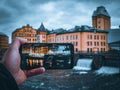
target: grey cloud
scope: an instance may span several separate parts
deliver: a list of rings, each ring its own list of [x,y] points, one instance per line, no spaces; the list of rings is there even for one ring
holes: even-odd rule
[[[32,4],[42,4],[47,3],[53,1],[57,1],[55,0],[30,0],[29,2]]]
[[[3,8],[6,8],[10,10],[11,10],[12,15],[13,14],[16,14],[21,15],[26,13],[29,7],[26,5],[29,5],[29,0],[5,0],[4,5],[5,7]]]
[[[11,17],[11,13],[7,10],[3,8],[0,8],[0,24],[4,24],[9,23]]]
[[[91,17],[94,10],[99,6],[105,6],[112,19],[112,25],[118,25],[120,20],[119,18],[120,16],[120,11],[119,13],[120,8],[119,3],[120,1],[118,0],[1,0],[0,3],[0,30],[5,33],[11,35],[9,34],[17,28],[19,28],[23,26],[24,25],[29,24],[35,28],[38,28],[41,22],[43,22],[44,23],[46,28],[51,29],[62,27],[63,28],[68,26],[68,28],[74,27],[74,25],[80,25],[84,24],[85,25],[89,25],[93,22],[90,21],[92,20]],[[46,12],[44,9],[41,8],[45,5],[47,6],[49,3],[53,3],[54,6],[53,10],[49,11],[49,7],[46,8]],[[62,13],[62,14],[59,13],[63,12]]]

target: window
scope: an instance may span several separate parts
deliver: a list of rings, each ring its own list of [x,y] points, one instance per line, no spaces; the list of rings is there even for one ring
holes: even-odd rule
[[[97,35],[97,40],[99,40],[99,35]]]
[[[66,36],[66,40],[68,40],[68,36]]]
[[[94,35],[94,39],[96,39],[96,35]]]
[[[104,35],[104,41],[106,39]]]
[[[96,46],[96,42],[94,42],[94,46]]]
[[[64,40],[64,36],[63,35],[62,40]]]
[[[90,46],[92,46],[92,42],[90,42]]]
[[[92,39],[92,35],[90,35],[90,39]]]
[[[76,41],[78,39],[78,35],[76,35]]]
[[[92,52],[92,48],[90,48],[90,52]]]
[[[99,29],[102,27],[98,26]]]
[[[102,49],[101,47],[101,51],[102,53]]]
[[[76,53],[78,50],[78,48],[76,48]]]
[[[87,48],[87,52],[89,52],[89,48]]]
[[[104,45],[105,47],[105,43],[104,41]]]
[[[87,46],[89,46],[89,42],[87,42]]]
[[[92,48],[87,48],[87,52],[92,52]]]
[[[105,52],[105,48],[103,48],[104,53]]]
[[[97,42],[97,46],[99,46],[99,42]]]
[[[75,40],[75,35],[73,35],[73,40]]]
[[[78,42],[76,42],[76,46],[78,46]]]
[[[70,37],[70,40],[72,40],[72,34]]]
[[[89,35],[87,35],[87,39],[89,39]]]

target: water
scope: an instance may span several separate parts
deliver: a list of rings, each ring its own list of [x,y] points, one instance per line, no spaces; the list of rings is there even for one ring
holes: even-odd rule
[[[20,86],[20,90],[119,90],[120,86],[120,80],[118,75],[115,74],[118,73],[118,68],[110,67],[106,67],[104,66],[100,68],[101,69],[95,71],[91,71],[91,67],[92,59],[79,59],[76,66],[75,65],[73,69],[59,70],[46,70],[46,72],[40,75],[35,76],[28,79],[24,84]],[[95,87],[98,86],[100,87]],[[105,74],[107,75],[104,75]]]
[[[73,69],[76,70],[91,70],[91,67],[92,59],[89,59],[85,58],[83,59],[79,59],[76,66],[75,65]]]
[[[106,75],[115,74],[119,73],[119,68],[114,67],[102,66],[102,67],[94,73],[99,74]]]

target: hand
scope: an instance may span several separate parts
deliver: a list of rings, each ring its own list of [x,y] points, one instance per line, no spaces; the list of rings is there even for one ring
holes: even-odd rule
[[[18,85],[22,84],[27,78],[28,77],[38,74],[43,73],[45,70],[43,67],[30,70],[26,70],[26,71],[21,70],[20,65],[20,59],[21,61],[19,51],[20,44],[21,45],[27,42],[27,40],[22,38],[15,38],[13,42],[5,54],[2,61],[3,65],[7,68],[12,75],[16,81]]]

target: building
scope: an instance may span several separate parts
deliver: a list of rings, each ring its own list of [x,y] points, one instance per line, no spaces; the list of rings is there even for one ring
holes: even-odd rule
[[[107,37],[108,31],[104,31],[96,29],[92,27],[84,25],[85,26],[76,26],[73,28],[69,30],[64,31],[56,33],[56,42],[60,42],[62,43],[66,42],[71,43],[74,45],[74,51],[77,52],[82,52],[80,51],[85,52],[97,52],[95,51],[100,52],[102,51],[103,52],[108,50],[107,43]]]
[[[101,7],[97,7],[97,8],[93,13],[92,17],[92,21],[93,27],[103,30],[105,30],[110,29],[111,25],[111,19],[110,21],[111,18],[104,6],[99,6]]]
[[[120,27],[112,29],[109,29],[108,39],[108,43],[117,42],[115,41],[120,41]]]
[[[1,32],[0,33],[0,60],[1,60],[5,52],[8,48],[9,47],[8,40],[8,36],[5,34]]]
[[[28,42],[36,42],[36,37],[37,39],[36,34],[36,30],[32,28],[28,23],[26,26],[24,26],[21,28],[16,29],[13,33],[12,31],[12,40],[16,37],[20,37],[24,38],[28,40]]]
[[[108,51],[108,31],[105,29],[110,29],[110,17],[105,7],[101,6],[96,8],[98,9],[94,11],[92,17],[93,27],[87,26],[88,25],[79,26],[75,26],[74,28],[67,30],[66,30],[62,28],[57,29],[53,30],[49,30],[44,27],[43,23],[41,23],[41,25],[38,29],[34,29],[30,26],[28,25],[24,26],[21,28],[15,30],[12,34],[12,39],[14,39],[16,37],[22,37],[27,39],[29,43],[30,42],[39,42],[41,43],[45,42],[49,43],[50,42],[55,43],[53,42],[62,43],[72,43],[74,46],[74,51],[77,52],[101,52]],[[46,50],[45,47],[44,50]]]
[[[37,38],[37,42],[43,43],[41,42],[47,42],[47,31],[44,26],[42,22],[40,28],[39,27],[36,34]]]
[[[120,52],[120,25],[119,28],[110,29],[109,32],[108,37],[108,41],[110,48],[110,49],[119,50]]]
[[[80,27],[80,26],[76,26],[73,28],[68,30],[65,30],[61,28],[56,30],[52,30],[51,32],[50,30],[47,30],[45,28],[43,28],[44,26],[43,23],[41,24],[40,28],[38,28],[38,30],[37,29],[33,29],[34,32],[34,35],[32,35],[32,36],[30,35],[29,34],[32,34],[30,33],[28,34],[28,32],[26,33],[26,29],[23,28],[27,26],[25,26],[22,28],[18,30],[17,28],[17,31],[14,32],[12,36],[14,39],[15,35],[17,35],[16,37],[22,37],[22,36],[25,36],[23,38],[25,38],[28,39],[28,42],[40,42],[40,43],[47,42],[49,43],[50,42],[51,43],[51,42],[54,43],[54,42],[57,42],[57,43],[72,43],[74,45],[74,50],[75,52],[81,52],[82,51],[82,52],[94,52],[94,51],[97,51],[100,52],[103,51],[103,52],[108,50],[108,46],[107,45],[108,42],[107,42],[108,39],[107,38],[108,31],[103,31],[103,30],[95,29],[95,28],[88,26],[85,25]],[[28,37],[28,35],[31,36],[31,37]],[[36,36],[36,37],[32,37],[32,36]],[[34,39],[37,41],[34,41]],[[20,32],[22,30],[22,32]],[[36,30],[35,32],[34,30]],[[32,39],[33,41],[31,41]],[[32,33],[33,34],[33,33]],[[29,38],[30,38],[30,39]]]
[[[1,32],[0,33],[0,49],[7,49],[9,45],[8,42],[8,36],[5,34]]]

